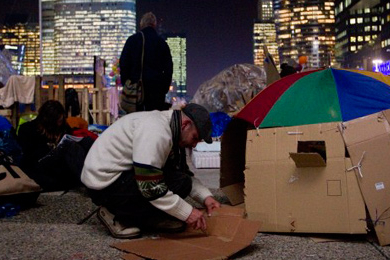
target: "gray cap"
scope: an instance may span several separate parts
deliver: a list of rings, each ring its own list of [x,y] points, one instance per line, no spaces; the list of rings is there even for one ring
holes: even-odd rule
[[[207,143],[211,144],[212,142],[211,134],[212,132],[212,124],[210,118],[209,112],[202,106],[194,103],[190,103],[185,106],[182,110],[184,113],[186,115],[192,120],[197,128],[199,134],[199,138],[202,139]]]

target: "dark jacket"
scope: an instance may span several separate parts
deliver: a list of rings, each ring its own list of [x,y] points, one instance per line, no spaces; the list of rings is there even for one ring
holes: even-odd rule
[[[145,37],[143,72],[142,78],[144,86],[145,96],[145,110],[152,110],[156,109],[160,110],[164,109],[165,96],[169,89],[172,80],[173,66],[172,59],[169,47],[165,41],[159,36],[154,28],[150,27],[146,27],[142,31]],[[139,31],[128,38],[122,51],[120,59],[120,67],[121,81],[123,85],[129,79],[134,83],[139,80],[141,72],[142,35]]]
[[[29,177],[33,179],[42,187],[43,191],[66,190],[81,185],[80,176],[86,154],[94,141],[87,137],[78,142],[65,142],[59,145],[55,148],[49,144],[49,140],[43,135],[39,133],[37,120],[32,121],[22,124],[19,129],[18,136],[18,141],[22,149],[23,154],[20,167]],[[67,125],[65,133],[70,134],[71,130]]]

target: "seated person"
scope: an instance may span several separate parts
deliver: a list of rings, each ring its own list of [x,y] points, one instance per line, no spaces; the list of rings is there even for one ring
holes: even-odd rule
[[[64,107],[59,101],[49,100],[43,104],[39,110],[38,116],[34,120],[22,124],[19,129],[17,138],[18,142],[22,149],[22,157],[20,167],[27,175],[38,183],[44,191],[65,190],[81,185],[80,176],[83,163],[87,152],[92,144],[91,140],[82,140],[78,142],[67,141],[60,143],[61,139],[67,134],[71,134],[71,130],[69,126],[66,122],[66,115]]]

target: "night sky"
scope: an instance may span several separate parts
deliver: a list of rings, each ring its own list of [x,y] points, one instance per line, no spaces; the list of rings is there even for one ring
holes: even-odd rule
[[[162,23],[162,28],[168,32],[186,33],[187,39],[187,85],[189,95],[193,95],[199,86],[205,81],[210,79],[224,69],[235,64],[244,63],[253,63],[252,52],[252,34],[253,22],[257,15],[257,0],[137,0],[137,20],[146,12],[152,11]],[[1,0],[0,15],[0,22],[2,22],[5,16],[12,13],[17,14],[25,13],[29,14],[30,20],[38,21],[38,0]]]

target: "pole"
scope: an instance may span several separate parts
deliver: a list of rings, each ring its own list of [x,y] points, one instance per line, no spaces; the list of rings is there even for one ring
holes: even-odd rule
[[[40,75],[42,78],[43,74],[43,64],[42,59],[43,55],[42,54],[43,50],[42,37],[42,0],[39,0],[39,23],[40,47]]]

